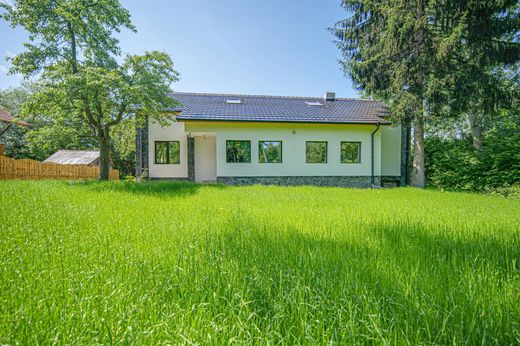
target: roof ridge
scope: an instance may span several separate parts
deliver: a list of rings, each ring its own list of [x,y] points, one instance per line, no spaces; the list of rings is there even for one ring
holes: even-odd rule
[[[234,97],[259,97],[268,98],[291,99],[316,100],[314,99],[324,100],[324,96],[318,97],[320,96],[288,96],[257,94],[240,94],[216,93],[194,92],[181,92],[175,91],[169,95],[181,94],[179,95],[186,95],[209,96]],[[373,102],[384,103],[381,101],[373,100],[369,99],[355,98],[336,98],[336,100],[345,101],[350,101],[348,100],[357,101]]]

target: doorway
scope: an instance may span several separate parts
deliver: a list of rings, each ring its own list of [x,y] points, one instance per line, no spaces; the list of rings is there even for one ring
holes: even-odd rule
[[[215,182],[217,177],[216,162],[216,134],[204,134],[194,137],[194,144],[195,178],[195,182]]]

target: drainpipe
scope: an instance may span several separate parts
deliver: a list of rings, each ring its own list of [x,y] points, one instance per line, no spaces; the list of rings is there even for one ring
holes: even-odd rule
[[[374,137],[375,133],[379,130],[380,126],[380,122],[378,121],[375,129],[371,134],[371,188],[375,187],[374,186]]]

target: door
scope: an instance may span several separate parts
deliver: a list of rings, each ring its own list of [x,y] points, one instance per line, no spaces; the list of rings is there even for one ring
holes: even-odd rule
[[[216,136],[208,134],[208,135],[195,136],[195,149],[194,147],[195,156],[195,180],[198,182],[212,182],[216,181]]]

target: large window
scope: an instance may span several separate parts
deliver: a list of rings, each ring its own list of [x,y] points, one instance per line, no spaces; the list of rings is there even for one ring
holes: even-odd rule
[[[341,142],[341,163],[360,163],[361,151],[361,143],[359,142]]]
[[[242,140],[226,140],[226,163],[251,163],[251,142]]]
[[[323,141],[307,141],[306,144],[306,163],[327,163],[327,142]]]
[[[155,141],[155,164],[180,164],[180,141]]]
[[[258,163],[282,163],[282,141],[259,141],[259,150]]]

